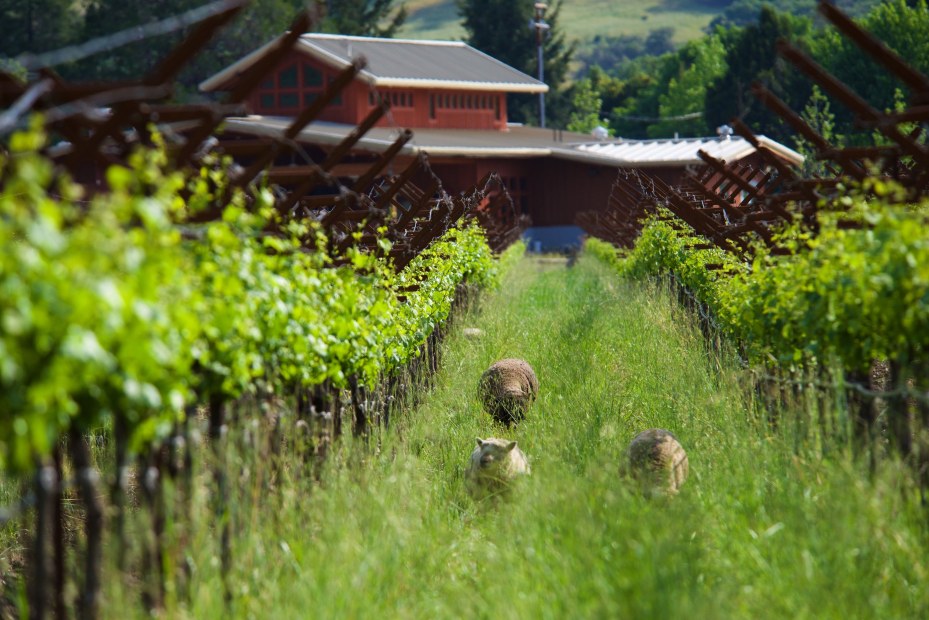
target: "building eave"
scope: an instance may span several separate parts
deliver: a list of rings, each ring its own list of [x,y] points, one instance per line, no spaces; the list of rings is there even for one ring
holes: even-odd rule
[[[487,82],[406,78],[379,78],[372,76],[366,81],[376,87],[393,88],[410,88],[423,89],[428,88],[440,90],[512,92],[513,93],[548,93],[550,88],[546,85]]]
[[[481,158],[498,157],[509,157],[520,158],[543,157],[551,155],[551,149],[535,147],[484,147],[421,145],[410,142],[401,149],[400,154],[414,156],[420,153],[441,157]],[[277,138],[281,136],[287,126],[259,116],[226,119],[224,123],[225,131]],[[304,129],[296,136],[296,140],[328,146],[334,146],[342,142],[347,135],[335,126],[311,126]],[[399,135],[399,130],[396,136],[392,134],[383,138],[366,135],[359,139],[352,149],[381,154],[391,146]]]
[[[568,141],[554,140],[555,132],[526,127],[504,132],[473,130],[414,130],[414,138],[404,146],[400,153],[407,155],[425,153],[434,157],[471,159],[516,158],[552,158],[585,164],[617,168],[675,168],[706,165],[696,155],[668,157],[652,155],[648,157],[630,157],[608,151],[611,144],[620,145],[624,143],[578,141],[580,134],[571,134]],[[279,138],[291,122],[287,117],[254,116],[227,119],[225,124],[228,131]],[[312,123],[301,131],[296,140],[303,142],[331,146],[340,144],[355,126],[332,123]],[[374,153],[382,153],[393,144],[400,132],[400,128],[382,128],[369,132],[358,141],[354,149]],[[802,164],[804,156],[772,140],[759,136],[760,144],[788,162],[797,165]],[[738,161],[758,151],[746,142],[734,145],[721,156],[727,161]],[[626,143],[632,146],[651,146],[647,140],[643,143]],[[671,146],[685,141],[667,141]],[[658,141],[658,147],[667,148],[663,141]],[[553,136],[553,140],[543,140],[548,136]],[[607,151],[595,149],[606,146]],[[704,149],[710,145],[703,143]]]

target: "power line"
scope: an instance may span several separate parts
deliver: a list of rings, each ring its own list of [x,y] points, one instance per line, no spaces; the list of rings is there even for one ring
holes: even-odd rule
[[[703,116],[703,112],[694,112],[681,115],[668,117],[655,117],[633,116],[614,116],[613,118],[620,120],[626,120],[640,122],[648,122],[653,123],[667,121],[690,120],[696,119]]]

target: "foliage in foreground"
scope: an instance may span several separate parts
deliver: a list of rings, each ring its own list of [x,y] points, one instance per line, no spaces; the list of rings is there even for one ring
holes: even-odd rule
[[[744,343],[752,361],[775,361],[787,365],[802,360],[836,361],[843,367],[856,370],[867,369],[874,359],[894,359],[906,363],[921,359],[929,348],[929,242],[926,204],[901,206],[898,188],[883,181],[874,181],[841,199],[835,211],[821,211],[818,218],[819,232],[814,236],[797,224],[781,232],[779,240],[793,251],[785,256],[772,255],[761,246],[751,263],[739,264],[731,255],[718,250],[695,249],[693,245],[706,241],[679,231],[657,218],[648,221],[634,250],[619,265],[620,270],[635,277],[672,273],[714,312],[724,331],[735,341]],[[706,263],[723,264],[722,269],[706,270]]]
[[[86,432],[122,422],[136,447],[163,438],[189,402],[203,403],[214,397],[229,401],[247,393],[284,391],[328,381],[343,388],[351,377],[368,386],[409,360],[437,325],[446,319],[458,285],[465,281],[484,286],[494,282],[494,264],[482,232],[473,224],[453,229],[398,276],[385,258],[349,250],[347,265],[333,267],[321,231],[308,222],[278,222],[267,191],[247,208],[243,195],[235,195],[219,220],[205,225],[176,225],[223,193],[225,179],[219,169],[207,169],[185,186],[184,176],[167,170],[161,150],[138,151],[127,168],[113,166],[106,175],[112,191],[83,201],[79,188],[54,175],[51,163],[36,153],[43,138],[32,132],[14,137],[10,155],[0,160],[0,172],[5,180],[0,196],[0,469],[29,470],[69,431]],[[418,284],[403,303],[399,290]]]

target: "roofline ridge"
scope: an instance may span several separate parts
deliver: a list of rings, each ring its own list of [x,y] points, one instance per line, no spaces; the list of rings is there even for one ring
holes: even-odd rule
[[[430,45],[461,46],[469,46],[466,42],[462,41],[431,39],[409,39],[378,37],[371,37],[355,35],[345,35],[330,33],[307,32],[300,35],[301,39],[305,37],[310,38],[315,38],[339,40],[368,41],[373,41],[381,43],[400,43]]]

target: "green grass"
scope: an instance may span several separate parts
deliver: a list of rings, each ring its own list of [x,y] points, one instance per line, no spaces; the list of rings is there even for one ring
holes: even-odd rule
[[[236,530],[231,608],[224,608],[214,533],[204,526],[191,533],[194,580],[190,605],[170,604],[169,617],[340,618],[929,618],[929,539],[925,516],[900,470],[886,463],[872,479],[839,448],[824,453],[802,418],[783,413],[778,430],[754,418],[737,373],[724,359],[722,375],[712,370],[699,332],[662,290],[623,281],[592,257],[584,256],[572,270],[527,258],[515,264],[500,290],[456,323],[446,344],[442,369],[420,406],[395,418],[394,428],[363,443],[342,442],[316,485],[293,469],[269,491],[261,482],[264,460],[245,460],[234,470]],[[680,495],[672,500],[646,500],[617,474],[626,444],[640,430],[657,426],[674,430],[689,454],[691,474]],[[511,432],[497,426],[481,410],[476,394],[477,377],[497,358],[523,356],[538,373],[542,391],[527,420]],[[532,472],[505,501],[477,504],[467,495],[462,478],[476,436],[514,437],[530,458]],[[118,579],[107,579],[108,617],[124,617],[136,595]],[[485,337],[469,341],[458,335],[463,326],[481,327]],[[212,523],[200,507],[201,523]]]
[[[559,23],[569,40],[585,41],[599,35],[605,36],[634,35],[647,36],[650,31],[665,27],[675,28],[674,42],[680,44],[703,35],[702,29],[718,14],[719,10],[681,0],[627,0],[623,2],[612,0],[571,0],[564,3]],[[454,0],[406,0],[409,15],[398,36],[419,39],[464,39],[466,34],[461,24]]]

